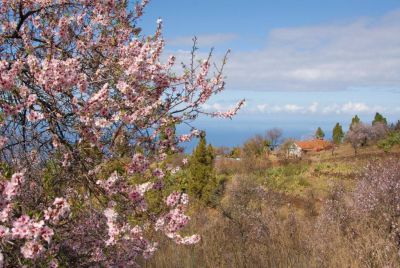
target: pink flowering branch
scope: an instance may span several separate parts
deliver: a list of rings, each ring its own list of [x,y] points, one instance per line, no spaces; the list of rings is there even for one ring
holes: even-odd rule
[[[29,175],[24,187],[20,173],[15,173],[10,180],[1,181],[0,221],[5,224],[0,231],[7,238],[13,227],[20,233],[10,240],[21,240],[18,254],[1,247],[5,254],[31,259],[30,265],[47,265],[51,262],[73,259],[68,266],[79,264],[83,266],[133,266],[139,256],[149,258],[157,248],[156,242],[149,242],[144,236],[143,226],[150,226],[161,231],[178,243],[189,244],[197,242],[200,236],[182,237],[179,233],[190,220],[185,214],[187,206],[187,195],[174,193],[166,200],[169,211],[156,214],[149,211],[147,192],[161,193],[164,178],[179,171],[179,167],[163,166],[168,154],[180,152],[179,144],[197,137],[200,132],[191,124],[200,114],[229,118],[236,114],[243,102],[230,111],[209,113],[203,109],[203,104],[225,88],[223,69],[226,63],[226,54],[220,67],[212,63],[213,50],[199,65],[195,62],[196,44],[195,39],[189,67],[184,65],[182,74],[175,73],[176,58],[172,56],[163,61],[165,43],[162,34],[162,19],[157,20],[153,36],[144,36],[137,25],[148,1],[138,2],[128,8],[127,2],[119,0],[94,1],[80,0],[50,0],[28,1],[6,0],[0,6],[0,161],[16,171],[25,169]],[[178,136],[173,129],[180,123],[189,126],[190,132]],[[123,167],[117,171],[106,169],[107,164],[117,162]],[[133,217],[139,221],[138,226],[129,226]],[[92,230],[82,239],[82,230]],[[7,264],[14,265],[11,258],[4,258]],[[13,217],[16,202],[20,211]],[[76,209],[65,200],[73,200]],[[33,217],[32,210],[43,215]],[[21,232],[32,229],[28,236]],[[172,205],[175,195],[180,199]],[[23,194],[16,199],[23,186]]]

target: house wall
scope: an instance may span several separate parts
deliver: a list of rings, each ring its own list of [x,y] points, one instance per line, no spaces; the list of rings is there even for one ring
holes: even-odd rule
[[[302,155],[302,149],[298,146],[295,144],[294,144],[290,147],[289,148],[289,152],[288,150],[289,157],[299,157],[299,159]]]

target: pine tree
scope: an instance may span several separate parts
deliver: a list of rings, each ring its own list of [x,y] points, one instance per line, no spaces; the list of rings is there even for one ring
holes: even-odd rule
[[[381,114],[377,112],[375,115],[374,119],[372,123],[374,126],[377,123],[381,123],[385,125],[387,125],[387,119],[381,115]]]
[[[393,130],[398,131],[400,131],[400,121],[399,119],[395,125],[394,123]]]
[[[315,133],[315,137],[318,139],[323,139],[325,137],[325,133],[323,131],[319,126]]]
[[[335,127],[333,129],[332,135],[332,139],[335,144],[340,144],[342,141],[344,137],[344,133],[342,127],[339,123],[336,123]]]
[[[349,129],[352,130],[355,125],[360,123],[361,122],[359,117],[357,116],[359,115],[355,115],[352,119]]]
[[[207,153],[208,161],[210,164],[211,165],[213,164],[215,157],[215,152],[214,148],[210,143],[207,148]]]
[[[216,177],[213,168],[213,164],[215,156],[213,147],[207,144],[204,133],[200,136],[200,140],[197,146],[193,152],[190,160],[189,171],[188,189],[190,194],[194,197],[208,204],[211,200],[213,191],[216,187]]]

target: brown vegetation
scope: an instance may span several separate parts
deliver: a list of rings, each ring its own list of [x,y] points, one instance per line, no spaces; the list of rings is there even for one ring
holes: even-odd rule
[[[398,158],[397,152],[386,154],[371,147],[369,151],[362,149],[356,158],[352,153],[352,148],[345,146],[336,151],[333,157],[328,151],[320,155],[310,155],[308,159],[284,164],[274,163],[264,158],[245,158],[241,160],[219,159],[216,163],[217,174],[232,175],[232,179],[228,182],[224,197],[215,208],[193,208],[191,228],[188,232],[196,230],[202,235],[202,241],[197,245],[189,247],[177,247],[162,242],[159,253],[145,266],[150,267],[396,267],[400,266],[399,249],[399,221],[396,205],[400,196],[390,190],[393,185],[399,184],[400,180]],[[386,184],[377,192],[380,180]],[[364,169],[372,159],[374,164]],[[383,205],[388,209],[382,209],[379,205]],[[368,196],[377,197],[369,200]],[[378,209],[367,209],[371,207]]]

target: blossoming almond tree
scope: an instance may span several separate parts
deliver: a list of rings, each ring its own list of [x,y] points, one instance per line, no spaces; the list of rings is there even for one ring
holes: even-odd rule
[[[174,192],[164,200],[167,209],[157,213],[148,210],[146,192],[160,193],[163,183],[163,178],[177,169],[161,165],[168,152],[179,151],[178,142],[187,141],[200,133],[192,127],[188,134],[177,136],[171,127],[183,123],[188,125],[201,114],[231,118],[243,104],[242,100],[232,111],[208,113],[201,107],[212,95],[224,90],[223,68],[226,56],[220,67],[211,68],[211,54],[197,65],[193,49],[191,64],[183,67],[182,75],[174,73],[175,57],[171,56],[164,63],[161,59],[164,43],[161,33],[162,21],[158,21],[154,36],[143,36],[137,23],[148,1],[137,3],[120,0],[89,1],[85,0],[3,0],[0,4],[0,140],[1,162],[11,173],[4,168],[0,186],[0,232],[1,242],[0,265],[10,266],[43,264],[55,267],[61,262],[66,265],[109,265],[135,266],[138,256],[151,257],[158,244],[145,236],[151,229],[163,232],[177,243],[190,244],[200,241],[198,235],[184,237],[178,233],[190,219],[184,213],[189,201],[187,194]],[[104,166],[112,160],[118,161],[120,146],[129,147],[130,161],[124,164],[125,169],[112,172],[106,178],[102,177]],[[56,166],[52,192],[46,192],[48,182],[42,171],[50,165]],[[133,183],[132,178],[139,178],[140,183]]]

